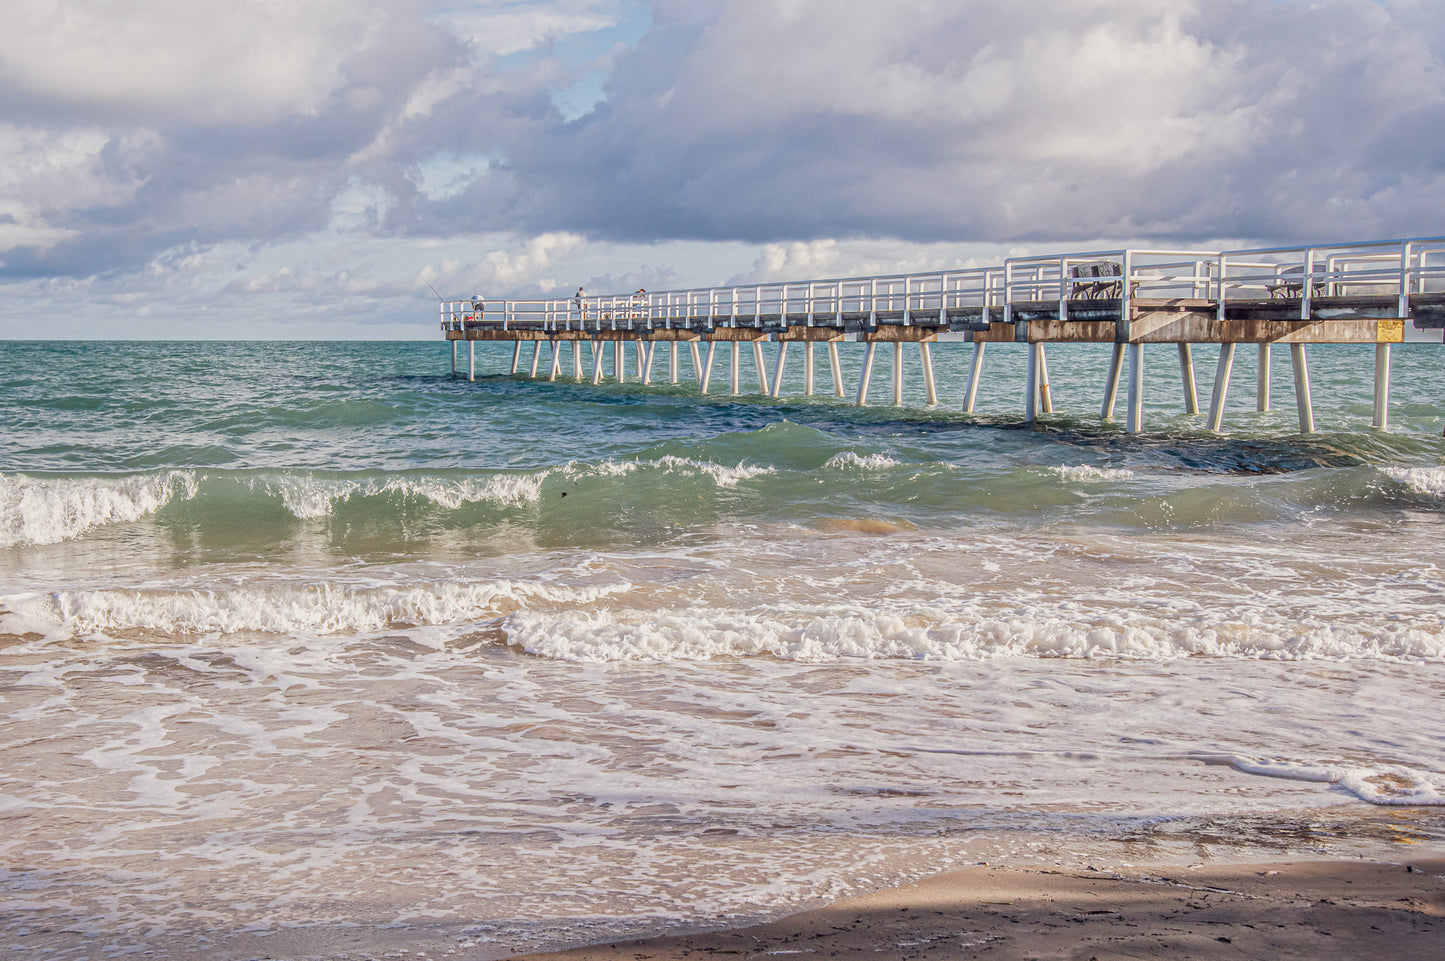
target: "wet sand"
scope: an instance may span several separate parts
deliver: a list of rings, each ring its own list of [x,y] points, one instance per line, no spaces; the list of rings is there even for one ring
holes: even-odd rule
[[[1264,958],[1357,959],[1379,953],[1393,961],[1445,959],[1445,856],[1436,850],[1425,858],[1397,863],[1337,861],[1107,870],[978,866],[834,904],[754,927],[583,947],[562,952],[521,956],[530,961],[693,961],[710,957],[773,958],[965,959]]]

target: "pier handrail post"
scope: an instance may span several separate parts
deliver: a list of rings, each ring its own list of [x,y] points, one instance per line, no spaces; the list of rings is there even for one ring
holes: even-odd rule
[[[810,281],[807,288],[806,317],[806,326],[810,327],[814,326],[814,311],[815,283]]]
[[[870,280],[869,305],[869,325],[872,329],[877,327],[877,278],[873,276]]]
[[[1059,304],[1059,322],[1067,321],[1068,288],[1067,279],[1068,270],[1067,263],[1067,255],[1060,257],[1058,262],[1059,280],[1058,300]]]
[[[1412,245],[1410,241],[1406,240],[1401,243],[1401,262],[1399,300],[1399,317],[1407,320],[1409,313],[1409,280],[1411,271]]]
[[[1125,249],[1122,254],[1121,317],[1121,324],[1129,325],[1131,320],[1133,263],[1133,250]]]
[[[1217,320],[1221,323],[1225,322],[1226,312],[1226,295],[1227,285],[1226,281],[1227,273],[1227,256],[1221,253],[1218,258],[1219,269],[1217,283]]]
[[[1305,258],[1303,266],[1303,271],[1301,297],[1301,320],[1306,321],[1310,320],[1312,307],[1311,305],[1313,284],[1314,248],[1307,248],[1305,252]]]
[[[1012,305],[1013,265],[1010,260],[1005,260],[1004,269],[1004,316],[1003,323],[1012,323]]]

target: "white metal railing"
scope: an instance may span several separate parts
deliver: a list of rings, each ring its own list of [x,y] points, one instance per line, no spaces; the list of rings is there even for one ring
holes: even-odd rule
[[[1188,299],[1212,304],[1223,319],[1228,300],[1299,298],[1302,319],[1310,318],[1312,301],[1320,297],[1397,296],[1399,316],[1407,316],[1409,294],[1445,292],[1445,237],[1380,241],[1222,251],[1119,249],[1010,258],[996,266],[907,274],[729,286],[614,295],[498,301],[484,305],[479,299],[443,300],[440,305],[443,329],[527,327],[547,331],[582,329],[642,329],[708,326],[761,326],[764,318],[784,318],[788,324],[836,326],[850,320],[916,322],[920,313],[930,322],[948,322],[950,311],[963,309],[991,319],[991,308],[1001,308],[1004,321],[1011,321],[1016,304],[1057,301],[1060,319],[1067,319],[1070,306],[1091,300],[1118,300],[1126,317],[1135,299]]]

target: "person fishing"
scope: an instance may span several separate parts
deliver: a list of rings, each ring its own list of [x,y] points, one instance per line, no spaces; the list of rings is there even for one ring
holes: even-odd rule
[[[574,305],[582,322],[586,321],[586,298],[584,288],[580,285],[574,297]]]

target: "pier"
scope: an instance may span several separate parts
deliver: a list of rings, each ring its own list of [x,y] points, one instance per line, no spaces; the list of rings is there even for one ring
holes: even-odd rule
[[[1255,345],[1257,353],[1256,405],[1270,409],[1270,349],[1289,346],[1300,432],[1314,432],[1307,348],[1317,344],[1350,344],[1374,347],[1374,428],[1388,427],[1391,344],[1403,342],[1407,322],[1420,330],[1445,330],[1445,237],[1222,251],[1123,249],[1011,258],[993,266],[900,275],[772,283],[613,295],[501,301],[442,300],[441,327],[451,346],[452,376],[458,375],[458,342],[468,342],[467,378],[475,379],[475,341],[512,342],[511,372],[557,380],[570,344],[569,376],[599,384],[605,376],[604,356],[610,343],[613,380],[652,384],[658,345],[666,346],[666,381],[679,382],[679,350],[684,343],[700,393],[709,393],[719,346],[728,351],[731,394],[741,394],[746,344],[761,394],[779,397],[791,344],[802,357],[804,394],[816,393],[817,347],[825,347],[831,393],[868,404],[878,346],[892,346],[892,403],[902,404],[904,346],[917,345],[928,405],[939,404],[931,353],[933,345],[972,344],[972,361],[961,394],[961,410],[972,413],[989,346],[1018,344],[1028,351],[1022,406],[1027,422],[1052,411],[1046,349],[1056,343],[1113,344],[1099,408],[1102,420],[1114,420],[1121,384],[1126,381],[1126,430],[1142,431],[1143,372],[1147,345],[1175,345],[1185,413],[1201,414],[1191,346],[1221,345],[1205,420],[1210,430],[1220,431],[1238,345]],[[845,340],[867,344],[857,385],[844,385],[837,344]],[[543,342],[549,345],[546,370],[541,366]]]

